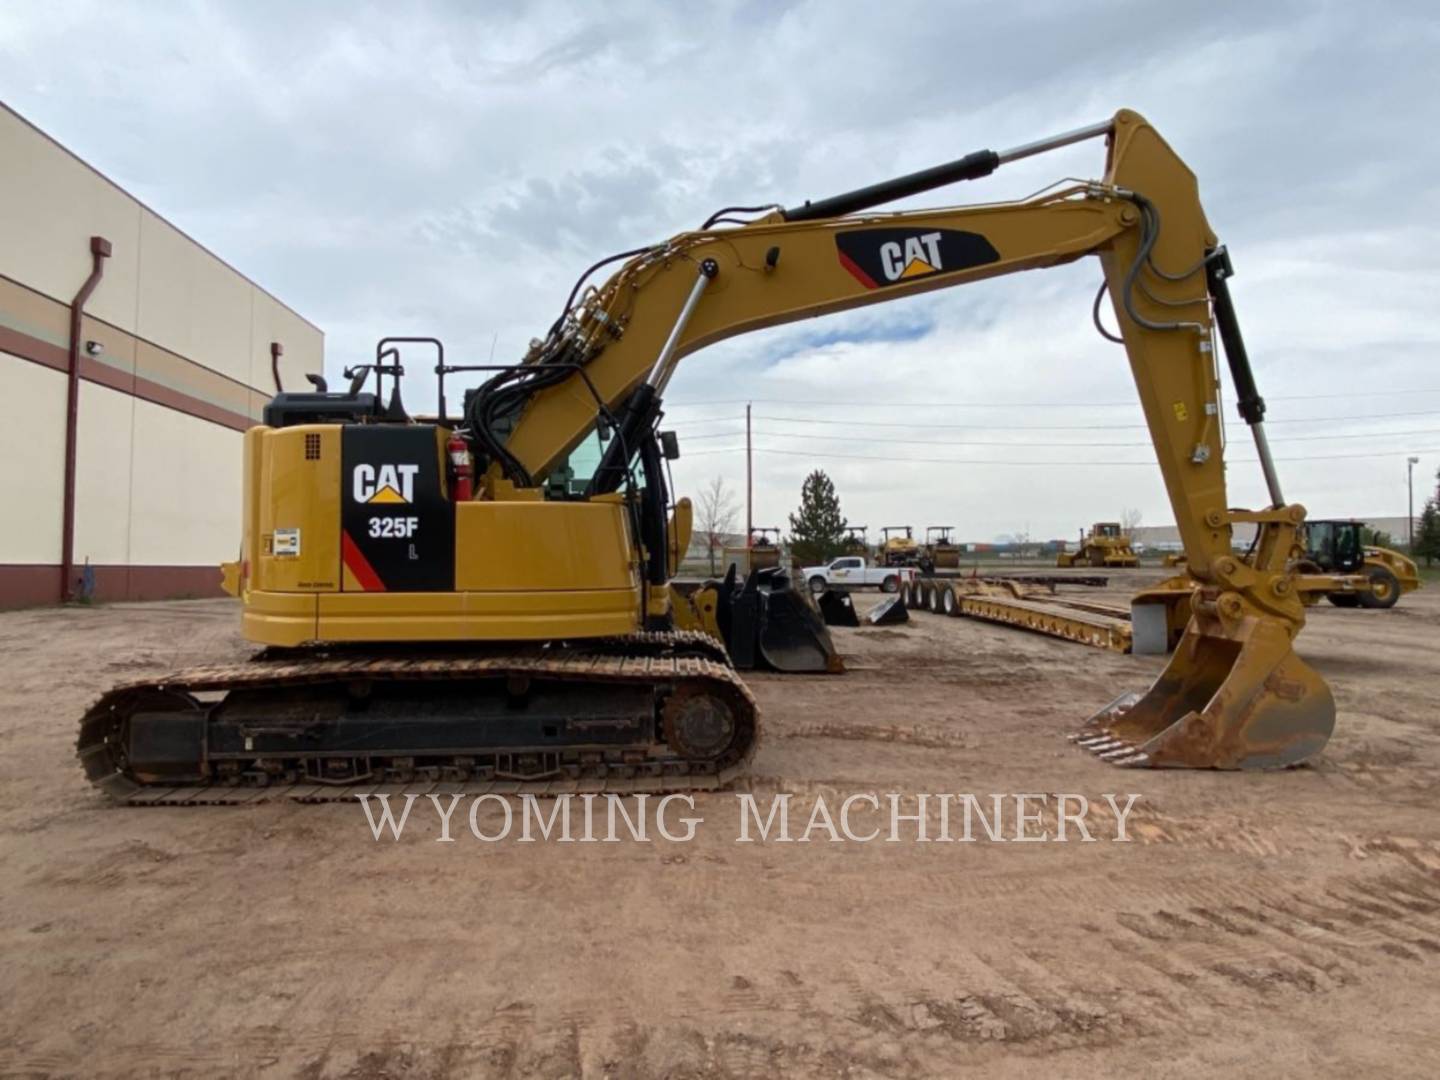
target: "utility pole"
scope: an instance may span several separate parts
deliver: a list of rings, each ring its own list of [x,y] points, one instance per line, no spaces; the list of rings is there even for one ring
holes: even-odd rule
[[[750,547],[753,534],[753,453],[751,435],[751,404],[747,402],[746,411],[746,463],[747,483],[746,506],[746,549]]]
[[[1413,468],[1419,462],[1419,458],[1415,456],[1408,456],[1407,461],[1407,487],[1408,491],[1407,510],[1407,548],[1413,554],[1413,524],[1414,520],[1413,507]]]

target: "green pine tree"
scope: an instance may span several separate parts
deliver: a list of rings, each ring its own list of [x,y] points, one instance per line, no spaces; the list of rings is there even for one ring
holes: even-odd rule
[[[833,483],[824,471],[816,470],[807,477],[802,487],[801,503],[797,512],[789,515],[790,534],[789,543],[793,554],[801,566],[814,565],[827,561],[843,552],[847,522],[841,511]]]
[[[1396,545],[1393,537],[1388,532],[1365,525],[1361,527],[1361,545],[1393,549]]]
[[[1412,556],[1424,558],[1426,567],[1432,566],[1435,560],[1440,558],[1440,500],[1430,499],[1426,504],[1415,529]]]

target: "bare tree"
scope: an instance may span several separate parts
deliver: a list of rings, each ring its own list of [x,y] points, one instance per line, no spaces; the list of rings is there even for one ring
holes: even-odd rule
[[[717,474],[698,495],[698,524],[706,548],[711,575],[717,574],[716,559],[717,551],[723,550],[726,536],[734,531],[737,508],[735,498],[728,488],[723,477]]]
[[[1126,508],[1122,513],[1121,518],[1122,532],[1127,535],[1132,536],[1141,524],[1143,519],[1143,512],[1137,508]]]

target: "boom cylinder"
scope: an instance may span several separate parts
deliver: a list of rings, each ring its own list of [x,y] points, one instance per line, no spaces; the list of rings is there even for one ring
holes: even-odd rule
[[[999,152],[988,150],[977,151],[951,162],[909,174],[815,202],[808,201],[800,206],[781,210],[780,214],[787,221],[805,221],[846,215],[953,183],[982,178],[989,175],[1000,165],[1095,137],[1109,134],[1114,128],[1114,120],[1106,120]]]

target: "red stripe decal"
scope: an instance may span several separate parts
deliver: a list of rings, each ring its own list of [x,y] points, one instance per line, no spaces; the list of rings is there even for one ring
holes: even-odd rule
[[[348,533],[342,530],[342,556],[344,563],[365,591],[385,591],[386,587],[365,556],[351,538]]]
[[[837,250],[839,260],[844,268],[848,271],[863,285],[870,290],[878,287],[877,283],[843,252]]]

